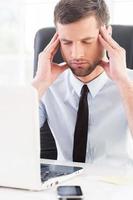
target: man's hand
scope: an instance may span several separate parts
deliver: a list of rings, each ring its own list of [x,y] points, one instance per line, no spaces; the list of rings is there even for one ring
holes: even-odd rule
[[[53,58],[57,51],[59,47],[59,38],[57,33],[55,33],[55,34],[50,42],[47,46],[39,55],[38,65],[38,69],[35,77],[32,82],[34,87],[38,90],[40,98],[42,96],[45,91],[56,79],[62,72],[68,68],[66,63],[56,64],[58,63],[53,63]]]
[[[100,64],[104,69],[108,76],[114,81],[119,84],[120,83],[125,80],[128,79],[128,76],[126,72],[126,53],[124,49],[115,41],[113,39],[106,28],[104,27],[106,26],[102,26],[100,31],[99,38],[100,42],[104,48],[108,53],[109,58],[109,62],[105,62],[103,59]]]

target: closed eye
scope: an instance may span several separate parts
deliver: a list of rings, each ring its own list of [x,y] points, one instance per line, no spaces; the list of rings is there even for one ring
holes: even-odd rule
[[[93,42],[86,41],[82,41],[83,44],[86,44],[91,45],[92,43]]]
[[[73,43],[71,42],[62,42],[63,45],[71,45]]]

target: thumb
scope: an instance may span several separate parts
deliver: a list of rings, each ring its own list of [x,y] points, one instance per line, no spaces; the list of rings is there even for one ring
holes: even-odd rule
[[[99,63],[99,65],[103,68],[107,75],[110,73],[109,62],[101,60]]]
[[[107,68],[109,66],[109,62],[101,60],[99,63],[99,65],[103,67],[103,68]]]
[[[68,66],[66,62],[63,62],[59,64],[61,71],[66,71],[64,70],[68,69]]]

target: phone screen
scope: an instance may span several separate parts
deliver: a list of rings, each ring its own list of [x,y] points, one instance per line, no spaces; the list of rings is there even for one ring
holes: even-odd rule
[[[62,197],[72,197],[77,196],[81,197],[83,194],[82,195],[82,191],[80,187],[81,186],[58,186],[57,191],[59,196]]]

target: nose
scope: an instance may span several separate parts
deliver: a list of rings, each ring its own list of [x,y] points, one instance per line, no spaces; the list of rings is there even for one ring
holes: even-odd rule
[[[79,43],[74,44],[72,45],[71,54],[72,59],[73,59],[77,60],[82,58],[83,56],[84,58],[84,50],[83,46]]]

